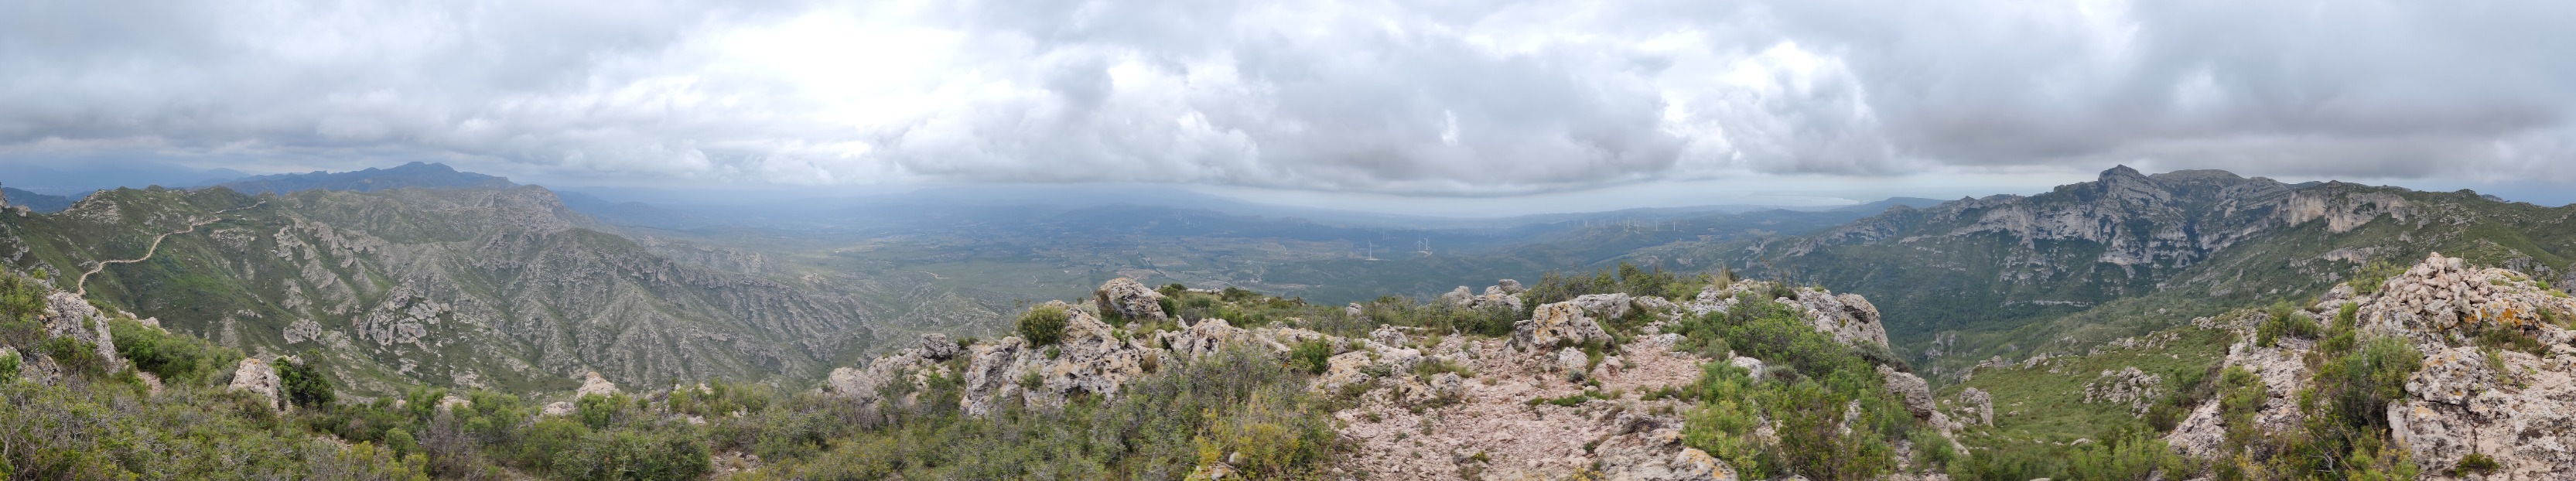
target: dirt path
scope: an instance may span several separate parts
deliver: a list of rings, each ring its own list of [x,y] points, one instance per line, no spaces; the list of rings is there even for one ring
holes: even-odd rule
[[[213,212],[218,215],[211,219],[193,223],[181,230],[161,234],[154,239],[143,257],[129,260],[111,260],[101,261],[87,271],[83,272],[76,282],[76,295],[86,296],[86,279],[92,275],[100,272],[110,264],[119,264],[136,263],[148,260],[156,254],[158,246],[168,237],[172,235],[191,233],[198,227],[223,220],[220,214],[252,208],[264,205],[265,200],[250,206],[239,207]]]

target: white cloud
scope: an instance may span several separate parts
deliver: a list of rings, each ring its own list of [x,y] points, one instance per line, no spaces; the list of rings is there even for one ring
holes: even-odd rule
[[[284,166],[428,158],[525,178],[829,184],[932,182],[1141,182],[1432,195],[1498,195],[1748,176],[1822,174],[1841,178],[2097,170],[2108,164],[2226,168],[2254,175],[2576,180],[2574,64],[2557,59],[2576,5],[2532,0],[2482,3],[2246,1],[1925,3],[1876,0],[1799,1],[1269,2],[1206,1],[734,3],[549,1],[334,3],[280,1],[0,4],[0,161],[83,151],[272,162]]]

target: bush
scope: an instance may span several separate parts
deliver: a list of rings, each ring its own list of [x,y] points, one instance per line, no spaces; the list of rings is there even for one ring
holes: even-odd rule
[[[2316,338],[2321,330],[2313,318],[2283,302],[2265,310],[2267,319],[2257,327],[2257,345],[2265,347],[2274,346],[2280,337],[2285,336],[2304,338]]]
[[[2500,464],[2491,457],[2481,453],[2471,453],[2462,457],[2453,470],[2454,474],[2465,474],[2472,473],[2485,474],[2500,468]]]
[[[16,380],[21,369],[21,360],[14,350],[0,351],[0,384],[5,384]]]
[[[223,367],[236,361],[240,356],[237,352],[193,337],[171,334],[165,331],[151,328],[131,319],[119,318],[109,321],[112,337],[119,355],[134,363],[136,368],[172,382],[204,380],[211,377]]]
[[[1300,342],[1292,348],[1289,354],[1289,362],[1290,366],[1300,371],[1319,375],[1327,371],[1330,367],[1329,360],[1333,353],[1333,348],[1328,342],[1318,339],[1311,339]]]
[[[107,361],[97,354],[93,344],[68,336],[47,339],[38,345],[38,350],[56,362],[74,373],[87,377],[95,378],[106,374]]]
[[[275,365],[286,395],[291,402],[298,406],[326,406],[336,401],[336,395],[327,374],[309,363],[281,358]]]
[[[1064,307],[1050,304],[1036,307],[1021,315],[1016,322],[1016,332],[1033,346],[1048,346],[1059,342],[1071,316]]]

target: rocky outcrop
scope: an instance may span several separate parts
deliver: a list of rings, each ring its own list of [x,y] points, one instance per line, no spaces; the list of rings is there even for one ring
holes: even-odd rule
[[[2375,296],[2361,302],[2357,314],[2362,325],[2377,333],[2398,335],[2413,340],[2419,348],[2443,345],[2448,337],[2464,334],[2466,329],[2495,326],[2521,330],[2535,330],[2550,327],[2542,318],[2545,312],[2565,313],[2576,309],[2576,302],[2541,289],[2526,275],[2502,269],[2468,269],[2464,261],[2435,253],[2401,274],[2385,280]]]
[[[1512,342],[1514,347],[1524,349],[1551,349],[1559,346],[1609,340],[1610,336],[1595,319],[1613,318],[1626,313],[1630,301],[1626,294],[1597,294],[1578,297],[1573,300],[1542,305],[1533,310],[1531,319],[1516,322]]]
[[[1672,428],[1661,428],[1647,432],[1629,433],[1613,436],[1599,443],[1595,450],[1601,476],[1597,479],[1627,481],[1732,481],[1739,478],[1734,469],[1702,450],[1682,446],[1680,430]]]
[[[1799,288],[1794,303],[1800,308],[1805,310],[1818,330],[1830,334],[1838,341],[1847,344],[1872,343],[1882,347],[1889,347],[1886,329],[1881,323],[1879,311],[1867,299],[1855,294],[1836,294],[1815,288]]]
[[[111,316],[100,311],[79,295],[64,291],[55,290],[46,295],[42,312],[38,316],[50,338],[69,338],[80,342],[106,363],[102,366],[106,372],[115,372],[125,368],[125,360],[116,352],[109,322]]]
[[[1876,368],[1885,381],[1885,389],[1902,403],[1909,413],[1918,419],[1929,420],[1937,413],[1928,382],[1914,374],[1898,371],[1883,365]]]
[[[1496,309],[1509,309],[1516,312],[1524,306],[1524,301],[1518,296],[1521,292],[1516,281],[1504,280],[1510,283],[1511,288],[1507,288],[1503,285],[1488,286],[1482,295],[1474,294],[1467,286],[1459,286],[1440,297],[1440,304],[1452,307],[1477,310]]]
[[[2107,403],[2128,405],[2133,415],[2144,415],[2153,404],[2164,397],[2167,393],[2162,376],[2144,372],[2132,366],[2116,371],[2102,371],[2097,380],[2086,384],[2084,403]]]
[[[889,386],[898,381],[910,381],[912,395],[905,398],[907,404],[917,400],[917,394],[927,388],[931,375],[952,375],[942,362],[965,354],[965,349],[943,334],[931,333],[921,336],[916,345],[870,363],[863,369],[846,367],[833,370],[827,377],[821,391],[828,395],[850,399],[863,406],[875,406]]]
[[[576,397],[599,396],[616,396],[622,393],[616,383],[607,380],[595,371],[585,372],[582,385],[575,390]]]
[[[1108,281],[1095,292],[1101,308],[1131,321],[1164,322],[1170,320],[1158,302],[1165,297],[1160,293],[1130,278],[1122,277]]]
[[[270,408],[281,411],[290,407],[284,395],[281,378],[275,369],[270,364],[255,357],[246,357],[239,362],[228,387],[229,390],[246,392],[262,397]]]
[[[998,343],[972,346],[961,407],[971,415],[986,415],[1014,401],[1047,406],[1061,405],[1071,395],[1089,393],[1113,398],[1126,381],[1149,372],[1148,367],[1160,364],[1168,351],[1147,347],[1141,342],[1119,338],[1116,330],[1088,312],[1057,301],[1047,304],[1069,314],[1063,333],[1057,344],[1037,347],[1014,335]],[[1231,328],[1218,323],[1206,331],[1216,331]]]
[[[1969,424],[1992,426],[1995,420],[1991,395],[1984,391],[1972,387],[1963,389],[1957,396],[1961,415],[1957,417],[1963,422]]]
[[[2322,299],[2317,309],[2329,312],[2348,303],[2355,305],[2356,321],[2366,334],[2404,340],[2422,354],[2421,367],[2404,382],[2404,397],[2386,406],[2392,439],[2433,477],[2442,477],[2471,453],[2487,456],[2499,466],[2483,479],[2550,479],[2576,470],[2576,379],[2576,334],[2548,320],[2576,314],[2576,301],[2542,289],[2525,274],[2508,270],[2472,268],[2460,259],[2434,254],[2385,281],[2370,296],[2339,288]],[[2269,398],[2256,412],[2257,428],[2274,432],[2293,430],[2299,422],[2296,398],[2309,378],[2304,360],[2314,343],[2305,339],[2281,338],[2277,347],[2259,347],[2243,341],[2231,347],[2225,365],[2250,370],[2264,380]],[[2217,414],[2218,403],[2203,403],[2167,439],[2179,451],[2204,458],[2228,455],[2218,451],[2226,426]],[[2248,332],[2266,316],[2254,314],[2227,319],[2194,321],[2199,326]],[[2124,380],[2096,386],[2100,398],[2117,400],[2120,393],[2154,385]],[[2471,340],[2483,337],[2522,337],[2523,350],[2480,347]],[[2139,377],[2125,370],[2106,374],[2106,379]]]

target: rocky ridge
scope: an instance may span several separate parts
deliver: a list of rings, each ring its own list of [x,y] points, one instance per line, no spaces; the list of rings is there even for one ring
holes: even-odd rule
[[[1692,312],[1722,311],[1736,305],[1727,293],[1769,288],[1749,282],[1703,293],[1688,306],[1659,298],[1604,293],[1536,306],[1510,337],[1482,338],[1383,325],[1364,336],[1336,336],[1294,326],[1294,320],[1279,325],[1243,327],[1222,319],[1200,319],[1172,331],[1126,332],[1099,320],[1099,304],[1044,304],[1069,314],[1060,343],[1038,347],[1017,336],[962,345],[943,336],[924,336],[917,344],[859,366],[834,369],[821,392],[865,405],[923,402],[910,394],[927,390],[935,376],[963,380],[961,411],[985,416],[1011,406],[1054,407],[1077,395],[1117,396],[1120,384],[1149,374],[1167,363],[1187,363],[1233,347],[1285,358],[1300,344],[1319,341],[1335,350],[1308,388],[1349,398],[1352,404],[1335,413],[1344,438],[1358,447],[1340,468],[1363,479],[1557,479],[1580,475],[1623,480],[1735,480],[1735,470],[1709,454],[1681,445],[1685,401],[1646,396],[1655,389],[1691,385],[1711,360],[1675,350],[1680,334],[1656,333],[1661,324]],[[1788,302],[1813,318],[1817,328],[1849,343],[1885,342],[1877,311],[1864,299],[1806,288]],[[1926,383],[1913,375],[1881,368],[1890,388],[1911,412],[1938,425],[1950,424],[1934,407]],[[1655,325],[1596,360],[1573,345],[1623,341],[1608,334],[1600,321],[1640,313],[1656,317]],[[1443,300],[1458,305],[1520,295],[1498,286],[1485,295]],[[1199,475],[1210,478],[1234,471],[1222,465],[1201,467]],[[1571,404],[1537,402],[1588,394],[1594,398]],[[1128,305],[1124,296],[1101,296],[1112,307]],[[1099,292],[1130,292],[1114,281]]]

